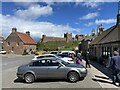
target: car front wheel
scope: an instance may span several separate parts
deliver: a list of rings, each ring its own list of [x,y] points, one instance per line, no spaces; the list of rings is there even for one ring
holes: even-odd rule
[[[68,80],[71,82],[77,82],[79,80],[79,76],[77,72],[69,72],[68,76]]]
[[[25,79],[24,77],[26,83],[30,83],[34,82],[35,79],[33,74],[29,73],[25,75]]]

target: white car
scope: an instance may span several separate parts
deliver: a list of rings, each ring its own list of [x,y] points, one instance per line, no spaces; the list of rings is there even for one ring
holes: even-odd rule
[[[0,54],[6,54],[6,51],[2,49],[0,50]]]
[[[66,53],[70,54],[74,54],[75,56],[75,52],[73,51],[61,51],[60,54]]]
[[[52,57],[59,58],[65,61],[70,63],[74,63],[73,59],[68,57],[63,57],[63,58],[54,54],[45,54],[38,56],[33,56],[35,57],[31,60],[38,60],[42,58],[50,57],[51,58]]]

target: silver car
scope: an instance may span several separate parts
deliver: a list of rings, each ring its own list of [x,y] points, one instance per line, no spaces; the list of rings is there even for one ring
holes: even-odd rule
[[[22,79],[26,81],[24,82],[30,83],[34,82],[37,79],[67,79],[71,82],[76,82],[81,79],[85,79],[83,78],[86,77],[87,73],[87,69],[82,65],[72,64],[66,62],[60,59],[52,58],[43,58],[43,59],[31,62],[29,64],[23,65],[19,67],[18,68],[17,73],[17,77]]]

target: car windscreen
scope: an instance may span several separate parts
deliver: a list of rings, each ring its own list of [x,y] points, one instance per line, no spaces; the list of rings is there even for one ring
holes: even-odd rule
[[[60,62],[66,66],[69,64],[71,64],[60,59]]]

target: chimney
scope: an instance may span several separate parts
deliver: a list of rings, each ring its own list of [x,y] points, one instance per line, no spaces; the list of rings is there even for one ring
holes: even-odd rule
[[[42,35],[42,39],[44,39],[46,36],[47,35]]]
[[[119,0],[118,6],[118,10],[117,21],[117,25],[120,24],[120,2]]]
[[[12,33],[13,33],[17,32],[17,28],[12,28]]]
[[[28,31],[25,33],[30,36],[30,32]]]

